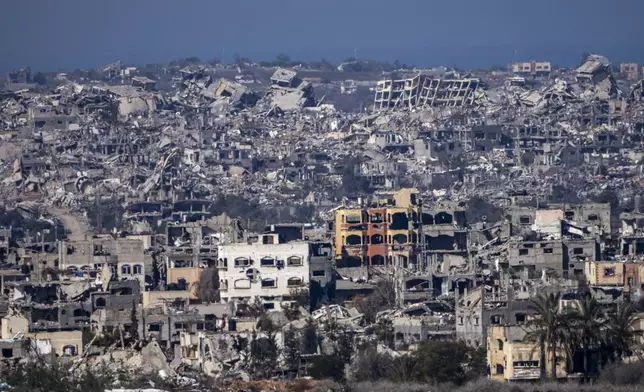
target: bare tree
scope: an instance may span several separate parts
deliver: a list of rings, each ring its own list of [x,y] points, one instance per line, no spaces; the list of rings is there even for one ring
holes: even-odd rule
[[[377,313],[382,310],[396,307],[395,295],[395,287],[391,281],[380,281],[374,288],[373,292],[365,297],[356,298],[355,304],[356,308],[364,315],[366,322],[371,323],[375,322],[375,318]]]

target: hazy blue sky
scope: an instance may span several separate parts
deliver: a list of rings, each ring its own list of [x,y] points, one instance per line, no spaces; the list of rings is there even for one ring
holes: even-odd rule
[[[441,0],[228,0],[3,0],[0,16],[0,70],[27,65],[40,70],[52,70],[94,66],[120,60],[129,63],[146,63],[195,56],[205,59],[220,58],[225,47],[225,59],[231,61],[234,52],[255,59],[273,59],[278,52],[285,52],[293,58],[316,59],[324,57],[336,61],[352,56],[356,47],[359,56],[424,65],[446,64],[470,67],[503,64],[513,60],[516,49],[517,59],[544,58],[562,64],[576,61],[582,51],[595,51],[606,55],[614,61],[634,60],[643,62],[644,0]]]

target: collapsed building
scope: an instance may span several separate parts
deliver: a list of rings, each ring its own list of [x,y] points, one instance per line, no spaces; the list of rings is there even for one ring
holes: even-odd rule
[[[322,341],[304,355],[303,364],[332,351],[329,324],[345,327],[357,341],[373,342],[375,325],[391,323],[392,343],[385,350],[406,351],[425,340],[464,340],[468,346],[487,349],[491,378],[509,380],[535,379],[540,360],[520,331],[534,314],[530,301],[540,293],[561,293],[567,307],[587,292],[606,306],[639,297],[643,282],[644,227],[639,194],[642,181],[643,83],[628,87],[603,56],[592,55],[576,70],[560,70],[545,62],[520,63],[506,73],[477,71],[461,77],[449,72],[416,72],[410,77],[352,83],[338,70],[342,83],[327,83],[307,70],[200,65],[168,66],[151,75],[116,63],[101,69],[101,81],[67,80],[47,95],[27,89],[0,93],[1,139],[0,168],[6,176],[0,187],[4,202],[0,233],[2,357],[29,355],[16,343],[32,339],[41,351],[93,364],[95,349],[103,360],[116,352],[139,359],[144,355],[169,374],[185,366],[217,377],[231,371],[245,379],[249,370],[239,340],[265,337],[260,324],[262,314],[275,322],[279,344],[286,329],[315,328]],[[318,85],[358,100],[363,84],[376,86],[371,113],[348,113],[338,110],[328,98],[315,99]],[[381,288],[386,283],[395,297],[370,319],[353,305]],[[103,351],[82,337],[84,332],[112,339]],[[145,340],[144,354],[127,351]],[[200,287],[208,277],[210,292]],[[16,75],[15,84],[28,80]]]
[[[432,107],[458,107],[475,105],[478,99],[477,91],[481,81],[475,78],[457,79],[435,79],[420,74],[412,78],[399,80],[388,80],[378,81],[375,91],[374,109],[379,110],[398,107],[412,109],[417,108],[421,109]]]

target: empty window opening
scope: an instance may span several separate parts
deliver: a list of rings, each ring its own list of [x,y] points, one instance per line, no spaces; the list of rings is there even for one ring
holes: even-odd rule
[[[406,214],[404,213],[395,213],[391,215],[391,220],[390,229],[395,230],[405,230],[409,229],[408,218]]]
[[[407,243],[408,242],[408,238],[407,235],[403,234],[397,234],[392,237],[394,245],[395,244],[399,244],[402,245]]]
[[[496,374],[504,374],[504,366],[500,364],[497,364],[496,367]]]
[[[302,258],[298,256],[292,256],[287,259],[287,265],[290,266],[301,266],[302,264]]]
[[[63,347],[63,356],[76,356],[77,350],[75,345],[67,345]]]
[[[262,288],[275,288],[277,287],[277,283],[276,279],[269,278],[267,279],[262,280],[261,284]]]
[[[450,214],[446,212],[440,212],[435,215],[435,223],[438,224],[451,224],[453,221],[453,216]]]
[[[287,281],[287,286],[290,287],[298,287],[302,286],[303,282],[301,278],[289,278]]]
[[[361,223],[361,215],[353,214],[351,215],[347,215],[346,218],[346,222],[355,224],[357,223]]]
[[[106,302],[105,298],[102,297],[97,299],[96,300],[95,304],[96,308],[105,308],[106,306]]]
[[[371,265],[383,265],[385,264],[385,260],[384,256],[380,255],[375,255],[371,257]]]

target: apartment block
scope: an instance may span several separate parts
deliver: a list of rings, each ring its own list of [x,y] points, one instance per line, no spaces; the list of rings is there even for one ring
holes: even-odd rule
[[[511,64],[511,69],[513,73],[524,76],[549,76],[551,72],[552,68],[550,62],[545,62],[530,61],[526,62],[522,62]]]
[[[264,234],[259,236],[258,241],[253,243],[222,245],[218,247],[219,269],[221,297],[223,301],[230,301],[234,300],[249,303],[259,300],[263,303],[264,308],[268,310],[281,309],[283,302],[292,302],[297,292],[308,291],[312,274],[327,274],[325,269],[315,272],[311,270],[311,245],[306,242],[297,242],[279,243],[279,234]]]

